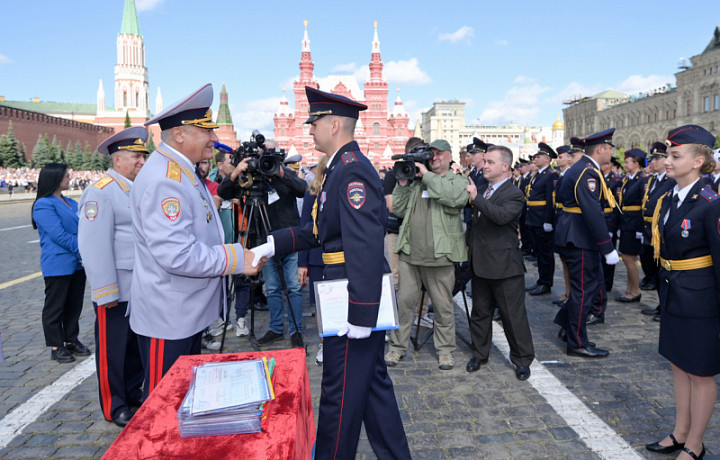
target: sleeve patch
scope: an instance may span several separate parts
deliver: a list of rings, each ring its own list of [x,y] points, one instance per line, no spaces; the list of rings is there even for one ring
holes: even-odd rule
[[[93,186],[99,189],[102,189],[114,180],[112,177],[106,176],[96,182]]]
[[[588,178],[587,181],[587,187],[591,192],[595,192],[597,188],[597,183],[596,179],[592,178]]]
[[[356,209],[360,209],[364,205],[366,196],[365,187],[364,182],[349,182],[347,190],[347,195],[348,201],[352,207]]]
[[[95,220],[98,214],[99,209],[98,207],[98,203],[94,201],[87,201],[84,206],[84,214],[87,220],[91,222]]]
[[[174,221],[179,217],[181,210],[180,200],[174,197],[170,197],[162,200],[161,204],[162,210],[164,214],[169,220]]]
[[[168,164],[166,177],[174,180],[178,182],[181,182],[182,171],[180,165],[174,162],[169,162]]]

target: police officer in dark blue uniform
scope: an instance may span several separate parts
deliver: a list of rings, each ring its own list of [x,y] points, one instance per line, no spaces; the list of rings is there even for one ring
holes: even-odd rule
[[[363,155],[354,139],[355,120],[367,106],[341,96],[306,87],[306,93],[310,107],[308,121],[316,149],[330,156],[323,186],[314,205],[314,225],[286,229],[274,232],[265,244],[253,249],[257,257],[288,253],[320,246],[323,250],[324,280],[348,278],[348,314],[346,326],[337,337],[324,337],[324,362],[315,459],[355,459],[362,421],[377,458],[409,459],[410,455],[391,380],[383,357],[385,331],[372,331],[377,321],[383,274],[391,272],[384,256],[383,244],[387,217],[387,210],[379,177],[369,160]]]
[[[609,352],[598,348],[592,343],[588,341],[586,319],[600,290],[603,279],[601,269],[600,256],[603,255],[608,263],[615,264],[620,260],[608,233],[600,198],[604,196],[613,206],[616,202],[607,188],[599,166],[609,162],[613,154],[614,146],[611,141],[615,129],[610,129],[590,136],[585,139],[586,144],[585,153],[566,173],[557,195],[563,206],[563,211],[558,220],[555,232],[555,242],[565,259],[569,269],[571,286],[570,297],[566,303],[566,307],[559,311],[554,321],[566,331],[567,351],[569,355],[591,358],[600,358],[608,356]]]
[[[644,182],[641,178],[641,171],[646,165],[646,152],[640,149],[634,148],[625,152],[626,176],[623,180],[620,192],[619,206],[622,213],[620,220],[619,252],[627,270],[627,285],[625,294],[616,298],[618,302],[628,303],[633,302],[639,302],[641,297],[639,283],[638,256],[641,252],[643,223],[642,216],[642,203],[644,188]]]
[[[527,204],[525,220],[525,224],[531,233],[531,240],[534,253],[537,258],[538,274],[538,279],[535,284],[526,288],[530,295],[536,296],[549,293],[553,284],[553,280],[555,264],[552,248],[553,236],[553,224],[555,220],[555,208],[553,200],[556,183],[559,175],[550,167],[550,161],[558,155],[549,145],[541,142],[538,146],[538,152],[534,155],[533,160],[537,168],[537,172],[533,174],[526,192]]]
[[[716,140],[712,134],[700,126],[686,125],[670,131],[667,138],[668,157],[665,163],[668,175],[676,180],[676,186],[660,199],[653,216],[652,226],[654,251],[660,262],[660,302],[661,318],[659,342],[659,353],[670,361],[673,373],[676,419],[673,431],[665,439],[645,446],[651,451],[663,453],[683,451],[677,458],[703,458],[706,452],[703,443],[703,436],[713,412],[717,397],[716,375],[720,373],[720,263],[720,198],[709,186],[705,186],[700,176],[712,172],[714,165],[711,148]]]

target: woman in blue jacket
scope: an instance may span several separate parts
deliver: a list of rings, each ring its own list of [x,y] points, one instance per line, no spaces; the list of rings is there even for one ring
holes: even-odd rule
[[[70,177],[66,165],[58,163],[48,163],[39,173],[37,195],[32,208],[32,225],[39,231],[41,250],[41,267],[45,282],[45,301],[42,314],[42,322],[47,347],[52,347],[51,358],[61,363],[68,363],[75,360],[73,355],[86,356],[90,354],[89,349],[78,340],[80,314],[82,309],[86,278],[81,262],[78,246],[78,205],[76,201],[63,195],[62,192],[68,190]]]

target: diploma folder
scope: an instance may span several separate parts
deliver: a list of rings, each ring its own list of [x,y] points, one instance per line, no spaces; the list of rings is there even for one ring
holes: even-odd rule
[[[344,279],[318,281],[314,283],[316,306],[316,315],[318,323],[318,329],[320,337],[336,336],[346,324],[348,315],[348,293],[347,289],[348,279]],[[382,276],[382,290],[377,321],[373,331],[398,329],[398,318],[396,300],[392,274],[388,273]]]

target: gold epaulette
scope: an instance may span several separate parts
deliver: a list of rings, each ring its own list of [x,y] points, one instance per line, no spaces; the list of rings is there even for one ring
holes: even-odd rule
[[[99,189],[102,189],[112,182],[113,182],[113,178],[109,176],[105,176],[96,182],[93,186]]]
[[[166,177],[174,180],[178,182],[181,182],[182,171],[180,165],[172,161],[168,163],[168,164]]]

